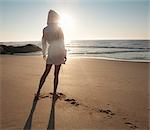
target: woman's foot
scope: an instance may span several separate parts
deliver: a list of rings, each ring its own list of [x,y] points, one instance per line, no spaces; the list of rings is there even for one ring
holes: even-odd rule
[[[54,92],[53,93],[51,92],[48,94],[54,95],[58,95],[58,93]]]
[[[37,92],[35,95],[35,99],[38,100],[39,98],[40,92]]]
[[[60,96],[56,93],[53,93],[53,97],[56,101],[59,97]]]

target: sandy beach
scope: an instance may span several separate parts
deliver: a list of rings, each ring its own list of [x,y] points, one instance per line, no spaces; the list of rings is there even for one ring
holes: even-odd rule
[[[24,129],[41,130],[49,129],[72,130],[78,129],[79,130],[128,130],[133,129],[144,130],[148,130],[148,118],[150,107],[148,106],[149,80],[149,63],[142,63],[122,61],[103,60],[83,58],[69,58],[66,64],[61,66],[59,81],[59,85],[57,90],[59,94],[59,98],[55,100],[50,92],[53,92],[53,67],[42,89],[40,100],[34,102],[34,94],[38,88],[39,80],[45,68],[45,62],[41,56],[20,56],[0,55],[0,73],[1,85],[0,89],[1,95],[0,101],[1,105],[0,110],[1,110],[0,119],[1,130],[20,130]]]

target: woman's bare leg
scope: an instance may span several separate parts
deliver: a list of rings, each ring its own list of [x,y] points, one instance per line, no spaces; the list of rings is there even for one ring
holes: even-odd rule
[[[51,64],[46,64],[46,67],[44,72],[40,80],[39,87],[37,93],[38,94],[39,94],[42,87],[44,83],[46,78],[50,71],[52,66]]]
[[[55,65],[54,79],[54,94],[56,94],[57,86],[58,86],[58,82],[59,72],[61,65]]]

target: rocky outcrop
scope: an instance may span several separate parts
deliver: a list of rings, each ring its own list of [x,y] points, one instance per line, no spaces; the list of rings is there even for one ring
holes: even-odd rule
[[[7,54],[22,53],[27,53],[32,52],[41,51],[41,48],[35,45],[31,44],[29,44],[22,46],[18,46],[16,47],[14,46],[0,45],[0,54]]]

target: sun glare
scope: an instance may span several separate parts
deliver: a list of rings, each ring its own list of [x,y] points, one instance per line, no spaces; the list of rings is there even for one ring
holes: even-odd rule
[[[73,27],[73,21],[71,16],[65,14],[61,14],[59,24],[62,28],[63,30],[68,31]]]
[[[65,44],[67,44],[72,40],[71,37],[71,32],[73,31],[74,27],[74,21],[72,17],[70,15],[66,14],[60,14],[59,26],[61,27],[64,33],[65,37]]]

